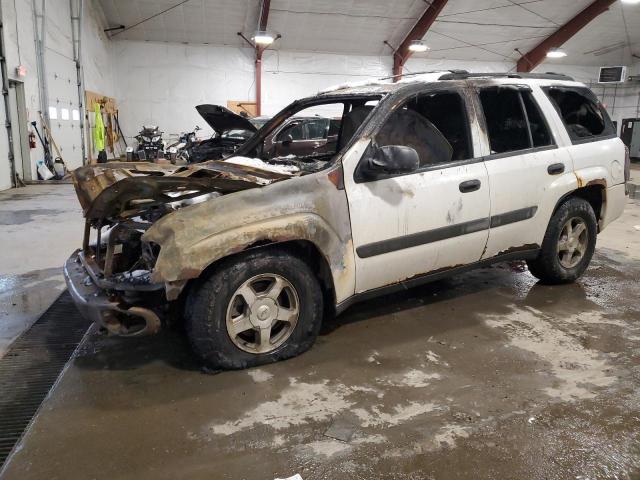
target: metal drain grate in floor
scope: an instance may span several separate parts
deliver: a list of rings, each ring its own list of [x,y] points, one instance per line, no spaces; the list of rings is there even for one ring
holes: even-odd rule
[[[76,309],[69,294],[65,291],[25,333],[11,345],[4,357],[0,358],[0,469],[20,438],[87,330],[89,325]]]

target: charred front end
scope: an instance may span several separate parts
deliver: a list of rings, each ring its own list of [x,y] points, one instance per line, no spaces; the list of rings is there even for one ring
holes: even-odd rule
[[[86,221],[82,249],[75,252],[67,261],[64,268],[65,278],[70,292],[81,311],[87,318],[105,328],[112,333],[126,336],[155,333],[160,329],[161,319],[166,315],[167,303],[163,283],[151,283],[151,277],[159,247],[142,242],[142,236],[151,224],[151,219],[144,214],[136,218],[126,219],[113,223],[107,220]]]
[[[168,285],[161,281],[152,281],[160,246],[144,240],[144,233],[160,218],[194,204],[213,200],[221,195],[262,186],[288,177],[278,174],[253,170],[247,167],[219,162],[210,162],[188,167],[165,166],[146,163],[114,163],[81,167],[73,173],[74,184],[86,219],[82,248],[73,253],[64,266],[64,274],[69,291],[79,309],[86,318],[114,334],[126,336],[144,335],[157,332],[172,309],[172,295],[167,293]]]

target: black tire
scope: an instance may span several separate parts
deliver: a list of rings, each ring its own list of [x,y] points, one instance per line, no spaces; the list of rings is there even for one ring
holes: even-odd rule
[[[562,203],[552,217],[547,228],[540,252],[536,259],[527,261],[530,272],[544,283],[551,284],[560,284],[573,282],[581,276],[588,266],[595,250],[597,234],[597,221],[592,206],[584,199],[577,197],[571,197]],[[585,252],[579,262],[571,268],[566,268],[560,261],[558,249],[558,242],[564,226],[569,220],[576,217],[583,220],[586,226],[587,238],[587,244]]]
[[[186,331],[193,349],[206,367],[214,370],[239,369],[266,364],[296,356],[308,350],[314,343],[320,330],[323,313],[323,297],[318,280],[307,264],[298,257],[277,248],[265,248],[248,252],[223,261],[213,271],[210,275],[192,288],[187,297],[185,311]],[[287,340],[275,350],[267,353],[249,353],[238,347],[231,339],[226,326],[227,309],[234,293],[243,283],[259,274],[276,274],[286,279],[296,290],[299,301],[299,311],[297,323]]]

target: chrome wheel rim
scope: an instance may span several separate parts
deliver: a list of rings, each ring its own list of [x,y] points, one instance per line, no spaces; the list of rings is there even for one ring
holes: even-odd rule
[[[232,296],[227,309],[226,322],[227,331],[230,338],[236,346],[244,351],[255,354],[264,354],[275,350],[283,344],[290,337],[296,326],[299,315],[299,297],[293,285],[285,278],[276,274],[262,274],[253,277],[244,282],[235,292]]]
[[[558,243],[558,258],[561,265],[565,268],[572,268],[579,264],[586,253],[589,239],[588,230],[585,221],[579,217],[573,217],[566,222],[561,231]]]

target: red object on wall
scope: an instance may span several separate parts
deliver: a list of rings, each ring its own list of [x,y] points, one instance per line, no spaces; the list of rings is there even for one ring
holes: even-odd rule
[[[30,130],[28,138],[29,140],[29,145],[30,149],[32,149],[36,148],[36,137],[34,132]]]

